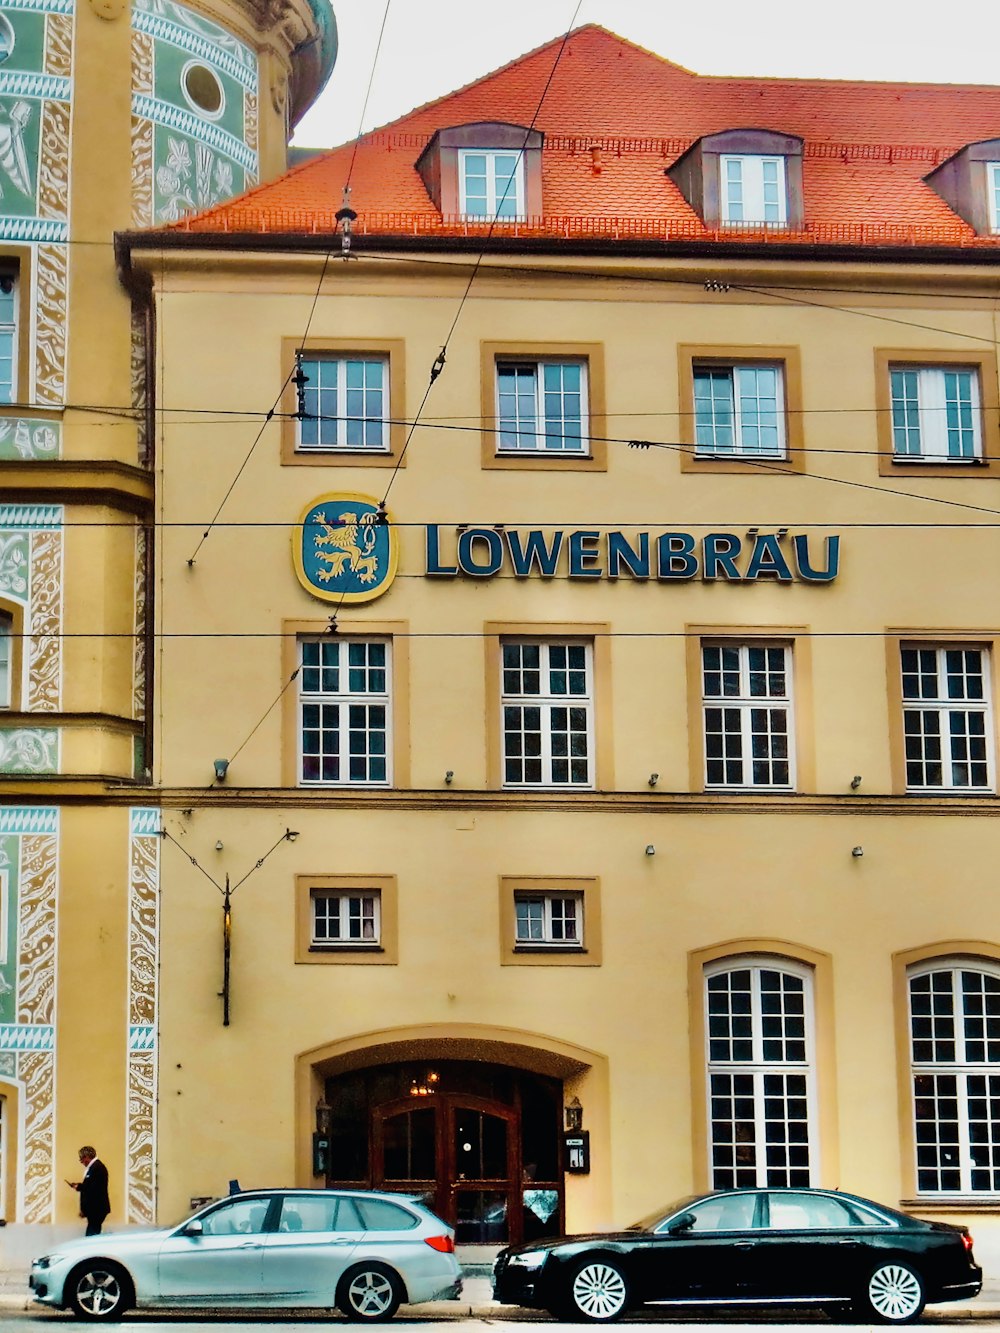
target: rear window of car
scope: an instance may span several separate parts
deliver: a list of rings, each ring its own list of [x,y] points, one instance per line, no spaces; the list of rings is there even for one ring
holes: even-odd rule
[[[333,1194],[326,1195],[302,1196],[284,1199],[278,1229],[281,1233],[352,1232],[361,1232],[367,1229],[359,1214],[354,1200]]]
[[[401,1206],[387,1200],[365,1198],[357,1200],[357,1204],[367,1229],[373,1231],[385,1231],[408,1230],[418,1225],[419,1218]]]

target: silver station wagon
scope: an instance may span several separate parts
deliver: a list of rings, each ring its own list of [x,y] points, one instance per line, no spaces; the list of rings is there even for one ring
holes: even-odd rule
[[[36,1302],[71,1310],[81,1318],[113,1320],[131,1308],[338,1308],[349,1320],[374,1322],[391,1319],[400,1304],[459,1298],[462,1282],[451,1228],[415,1201],[405,1196],[356,1191],[265,1190],[242,1193],[207,1206],[178,1226],[165,1230],[111,1234],[69,1241],[33,1263],[29,1282]]]

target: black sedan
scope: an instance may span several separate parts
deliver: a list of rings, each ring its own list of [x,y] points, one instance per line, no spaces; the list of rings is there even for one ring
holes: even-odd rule
[[[700,1304],[713,1306],[810,1305],[866,1322],[905,1323],[916,1320],[927,1303],[973,1298],[982,1288],[982,1271],[973,1257],[971,1236],[965,1226],[924,1221],[848,1193],[811,1189],[776,1188],[723,1191],[685,1199],[621,1232],[572,1237],[507,1248],[498,1255],[494,1268],[494,1298],[500,1302],[544,1309],[561,1319],[610,1322],[636,1306]]]

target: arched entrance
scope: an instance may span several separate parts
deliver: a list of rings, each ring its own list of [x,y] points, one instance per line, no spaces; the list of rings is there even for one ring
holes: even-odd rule
[[[563,1087],[560,1079],[540,1073],[477,1060],[446,1059],[393,1062],[337,1074],[325,1080],[325,1099],[330,1108],[330,1165],[326,1183],[337,1186],[365,1186],[417,1195],[454,1227],[459,1244],[501,1244],[559,1234],[564,1220],[561,1145]]]

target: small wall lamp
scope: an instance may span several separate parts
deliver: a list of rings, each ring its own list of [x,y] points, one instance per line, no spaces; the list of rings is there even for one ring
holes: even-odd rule
[[[853,858],[861,858],[864,854],[864,850],[862,846],[860,845],[852,847],[851,854]]]
[[[850,786],[852,790],[857,790],[861,786],[862,780],[862,775],[854,775],[851,780]]]
[[[447,770],[444,776],[444,781],[446,785],[451,785],[454,775],[454,770]]]
[[[215,848],[216,851],[219,852],[223,850],[224,845],[221,839],[216,841]]]
[[[326,1101],[324,1097],[320,1097],[316,1105],[315,1111],[316,1117],[316,1129],[319,1134],[329,1136],[332,1126],[332,1108]]]
[[[299,831],[290,829],[286,827],[285,835],[284,836],[287,841],[293,842],[299,837]]]
[[[214,765],[215,779],[220,782],[225,781],[229,765],[229,760],[221,758],[214,761]]]
[[[656,850],[654,844],[648,844],[645,848],[645,855],[648,857],[655,855]]]
[[[583,1117],[583,1107],[578,1097],[574,1096],[572,1100],[564,1106],[564,1127],[567,1132],[577,1132],[582,1129]]]
[[[659,779],[659,774],[656,772],[652,772],[649,777],[648,782],[649,787],[652,788],[656,786]]]

